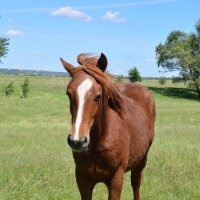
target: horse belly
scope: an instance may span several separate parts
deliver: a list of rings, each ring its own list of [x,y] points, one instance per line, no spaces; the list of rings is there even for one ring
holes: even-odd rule
[[[134,125],[128,126],[131,127],[129,131],[130,135],[129,151],[129,155],[128,164],[126,170],[126,171],[134,169],[147,154],[148,150],[150,146],[151,141],[150,140],[150,127],[147,119],[145,115],[142,114],[142,112],[138,113],[137,112],[138,116],[134,118]]]

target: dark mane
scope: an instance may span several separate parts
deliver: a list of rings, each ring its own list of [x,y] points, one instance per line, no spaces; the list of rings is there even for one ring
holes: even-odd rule
[[[77,62],[82,66],[76,68],[74,71],[74,74],[81,70],[83,70],[94,78],[95,78],[98,83],[102,86],[103,90],[103,92],[104,102],[108,102],[109,106],[113,108],[120,116],[122,115],[123,105],[123,97],[121,93],[117,90],[112,81],[110,77],[107,73],[102,72],[97,66],[97,62],[99,58],[100,57],[95,56],[91,54],[79,54],[77,58]]]

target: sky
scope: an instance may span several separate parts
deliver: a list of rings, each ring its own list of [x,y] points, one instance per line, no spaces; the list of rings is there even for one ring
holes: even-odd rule
[[[28,69],[65,72],[59,60],[60,56],[75,66],[78,66],[76,59],[78,54],[83,53],[92,53],[99,56],[102,52],[107,56],[108,62],[108,66],[107,70],[111,73],[117,75],[127,75],[130,68],[136,66],[143,77],[151,77],[170,76],[174,74],[164,72],[162,68],[158,68],[156,63],[155,48],[160,42],[165,42],[168,34],[174,30],[180,30],[188,33],[195,32],[194,25],[200,17],[200,0],[108,0],[95,1],[93,0],[34,0],[0,0],[0,36],[9,38],[10,40],[8,56],[2,59],[3,63],[0,63],[0,68],[19,69]]]

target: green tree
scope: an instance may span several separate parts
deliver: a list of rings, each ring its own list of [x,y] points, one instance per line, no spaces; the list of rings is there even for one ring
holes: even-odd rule
[[[5,58],[5,56],[8,52],[9,39],[8,38],[0,37],[0,63],[3,61],[1,60],[4,56]]]
[[[195,29],[196,27],[196,33],[190,33],[188,34],[181,31],[172,31],[168,36],[164,44],[160,43],[156,48],[156,54],[158,67],[160,66],[168,70],[169,71],[179,71],[180,75],[185,82],[190,85],[194,85],[192,86],[195,87],[198,97],[200,98],[200,19],[196,24]]]
[[[138,82],[136,81],[141,82],[142,80],[142,79],[137,68],[135,67],[134,67],[130,69],[128,75],[129,80],[132,82]]]
[[[10,82],[5,88],[5,92],[6,96],[9,96],[13,94],[14,92],[14,85],[13,87],[14,82]]]
[[[25,98],[28,97],[28,94],[30,90],[29,83],[29,81],[28,76],[24,81],[24,82],[21,86],[22,90],[22,94],[21,98]]]

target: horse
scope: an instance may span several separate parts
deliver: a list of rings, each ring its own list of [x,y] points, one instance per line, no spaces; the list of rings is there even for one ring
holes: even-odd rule
[[[108,189],[108,200],[120,200],[124,176],[127,171],[131,170],[131,183],[133,191],[134,200],[140,200],[140,188],[142,172],[146,164],[148,151],[153,141],[154,135],[154,126],[156,110],[154,100],[149,90],[140,84],[136,83],[113,83],[109,75],[106,71],[108,61],[105,54],[101,53],[99,57],[89,54],[81,54],[77,56],[77,61],[80,65],[76,67],[60,58],[64,67],[71,77],[67,87],[67,93],[70,102],[71,124],[72,125],[71,132],[68,136],[67,141],[72,150],[73,156],[75,163],[75,172],[76,180],[80,195],[82,200],[91,200],[93,190],[96,184],[100,182],[104,183]]]

